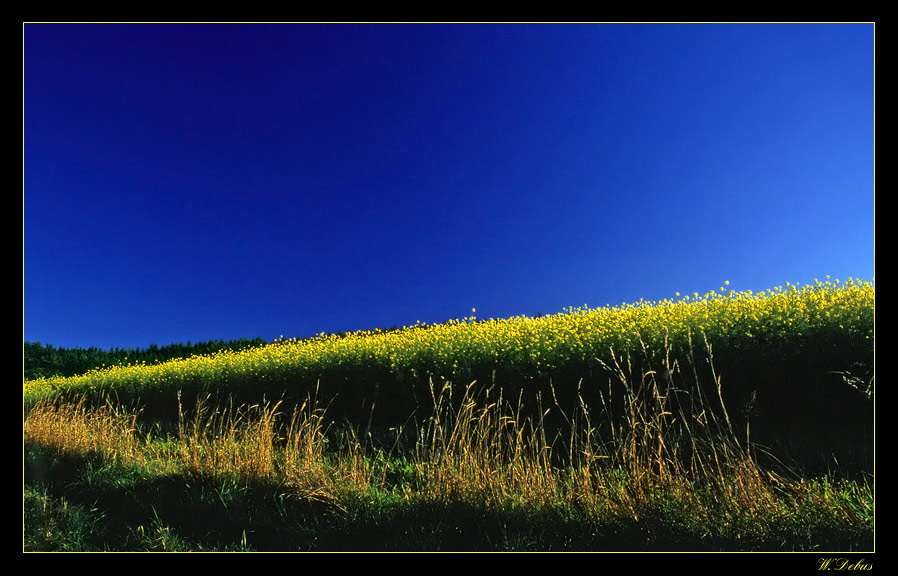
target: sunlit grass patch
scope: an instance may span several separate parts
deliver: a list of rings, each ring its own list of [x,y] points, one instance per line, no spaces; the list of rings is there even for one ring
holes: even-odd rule
[[[117,549],[183,550],[334,549],[634,549],[756,550],[865,549],[872,541],[875,509],[871,475],[818,477],[782,462],[756,441],[755,391],[766,400],[805,407],[848,397],[865,418],[874,398],[873,370],[864,364],[873,351],[873,283],[826,281],[802,289],[791,285],[760,294],[728,292],[612,308],[568,310],[555,316],[481,321],[471,318],[439,325],[315,338],[156,364],[108,368],[72,378],[25,382],[24,435],[28,470],[25,495],[30,549],[90,549],[98,544],[85,536],[99,520],[124,513],[108,503],[122,501],[133,516],[117,519],[127,537],[102,543]],[[788,378],[760,382],[718,368],[719,357],[748,374],[772,374],[758,359],[835,358],[845,366],[828,373],[819,368],[800,386]],[[748,386],[748,403],[730,404],[727,395],[734,380]],[[381,428],[371,424],[383,410],[404,418]],[[805,376],[805,363],[782,374]],[[873,423],[860,419],[847,422],[861,429]],[[155,405],[149,418],[141,401]]]

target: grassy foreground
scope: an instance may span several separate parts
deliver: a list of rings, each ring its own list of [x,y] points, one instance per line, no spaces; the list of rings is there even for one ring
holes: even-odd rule
[[[465,395],[458,411],[436,390],[433,415],[404,447],[400,430],[393,446],[385,449],[353,428],[333,426],[313,401],[288,411],[278,403],[248,407],[200,405],[181,414],[175,431],[142,427],[139,411],[46,401],[31,409],[25,421],[25,549],[32,551],[574,551],[854,551],[873,550],[874,498],[872,483],[865,480],[809,479],[764,471],[723,421],[688,416],[650,374],[655,389],[650,403],[629,397],[629,417],[610,442],[599,442],[587,411],[572,415],[571,438],[550,440],[539,422],[520,421],[510,403]]]
[[[25,551],[802,551],[873,551],[875,505],[872,460],[872,410],[873,284],[826,282],[811,288],[719,296],[569,313],[548,318],[458,323],[322,338],[146,365],[115,366],[71,377],[28,380],[23,388],[24,546]]]

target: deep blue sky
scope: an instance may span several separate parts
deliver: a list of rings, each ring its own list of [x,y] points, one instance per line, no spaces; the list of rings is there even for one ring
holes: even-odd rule
[[[874,278],[874,25],[756,25],[340,25],[122,25],[24,24],[23,34],[23,340],[69,347],[125,348],[216,339],[292,337],[459,318],[549,314],[586,304],[595,307],[718,289],[757,290],[831,277]]]

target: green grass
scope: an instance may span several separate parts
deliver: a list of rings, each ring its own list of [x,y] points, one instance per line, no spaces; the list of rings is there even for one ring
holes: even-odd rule
[[[874,544],[873,431],[873,283],[828,281],[809,288],[708,296],[598,310],[572,310],[556,316],[480,322],[472,318],[440,325],[316,338],[152,364],[118,366],[71,377],[28,380],[24,386],[24,549],[28,551],[344,551],[349,550],[500,551],[870,551]]]
[[[628,418],[620,422],[610,439],[594,435],[592,425],[603,416],[583,410],[566,415],[571,425],[568,438],[550,437],[540,422],[521,418],[519,405],[470,386],[459,402],[450,402],[451,388],[433,390],[431,415],[411,430],[393,432],[396,439],[390,446],[361,429],[332,422],[313,400],[293,408],[277,403],[245,407],[205,402],[181,413],[173,433],[142,425],[140,413],[109,404],[95,409],[81,403],[49,402],[33,407],[26,422],[25,550],[255,551],[769,551],[872,550],[874,527],[874,494],[868,481],[791,476],[762,469],[723,418],[715,421],[707,409],[696,413],[674,403],[675,393],[653,374],[642,374],[641,382],[651,383],[649,395],[632,392],[627,399]]]

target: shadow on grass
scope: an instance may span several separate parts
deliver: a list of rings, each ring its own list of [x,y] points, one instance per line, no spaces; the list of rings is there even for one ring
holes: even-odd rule
[[[314,549],[317,535],[337,510],[329,503],[294,496],[272,483],[247,484],[212,478],[181,476],[141,477],[135,472],[103,468],[96,459],[89,457],[69,457],[29,449],[25,461],[25,486],[33,495],[25,501],[26,550],[57,550],[65,547],[38,535],[49,531],[43,528],[51,520],[48,516],[77,515],[87,527],[70,526],[69,532],[88,532],[86,536],[78,539],[86,550],[246,551],[293,551]],[[55,524],[72,523],[71,519],[57,519]]]
[[[25,450],[25,551],[335,551],[609,551],[622,552],[687,551],[692,552],[745,551],[873,550],[872,531],[858,530],[814,517],[786,517],[770,523],[761,531],[698,526],[684,510],[665,503],[647,504],[636,517],[582,510],[568,505],[537,507],[519,503],[495,507],[460,501],[442,502],[381,492],[352,494],[340,502],[313,500],[290,493],[290,488],[273,483],[244,484],[220,479],[182,476],[145,477],[138,472],[106,467],[95,457],[68,457],[33,448]]]

